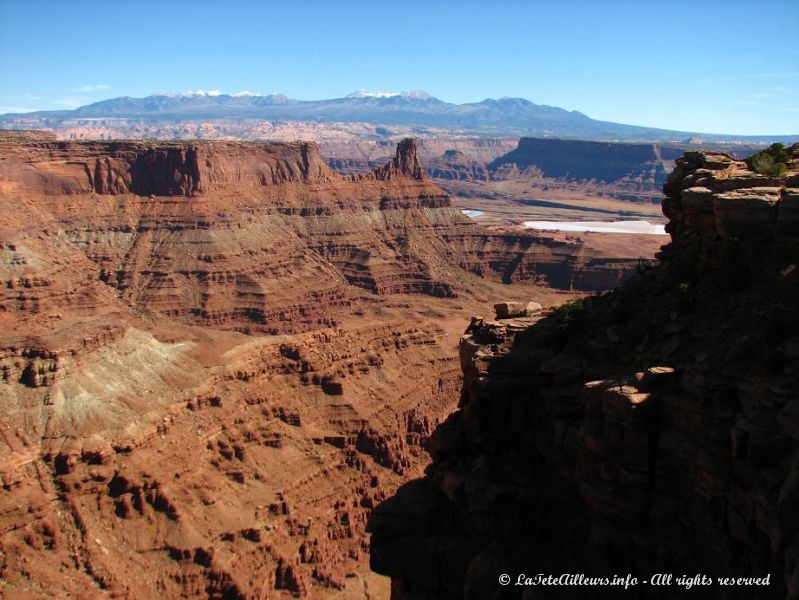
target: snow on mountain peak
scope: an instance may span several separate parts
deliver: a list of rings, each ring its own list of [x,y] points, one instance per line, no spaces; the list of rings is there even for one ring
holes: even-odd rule
[[[411,99],[423,100],[426,99],[433,99],[433,96],[421,90],[406,91],[400,92],[372,91],[364,89],[359,89],[345,96],[348,98],[382,98],[401,97]]]

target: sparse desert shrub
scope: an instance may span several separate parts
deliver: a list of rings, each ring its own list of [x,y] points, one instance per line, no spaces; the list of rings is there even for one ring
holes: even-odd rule
[[[781,177],[787,175],[790,158],[782,143],[774,143],[766,149],[751,156],[746,159],[746,163],[753,172],[775,177]]]
[[[573,333],[584,325],[587,304],[585,299],[577,299],[564,304],[558,307],[556,312],[560,317],[560,322],[559,326],[562,331],[566,333]]]

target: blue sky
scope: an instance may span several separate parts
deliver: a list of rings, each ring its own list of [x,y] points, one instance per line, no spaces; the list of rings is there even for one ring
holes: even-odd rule
[[[387,91],[420,89],[451,102],[479,101],[487,97],[515,96],[583,112],[596,119],[681,130],[739,134],[799,134],[799,0],[602,2],[440,1],[259,2],[255,0],[64,1],[0,0],[0,112],[71,108],[105,98],[193,90],[280,92],[298,99],[338,98],[358,88]]]

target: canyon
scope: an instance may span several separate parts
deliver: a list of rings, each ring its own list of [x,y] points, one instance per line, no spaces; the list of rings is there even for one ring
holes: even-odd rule
[[[586,220],[616,216],[661,220],[660,205],[661,189],[674,165],[674,160],[686,150],[685,146],[590,141],[524,137],[518,140],[440,137],[431,137],[421,141],[420,148],[428,175],[451,195],[458,206],[465,209],[482,211],[485,216],[480,222],[491,225],[519,226],[526,220],[556,218],[567,220]],[[394,148],[391,141],[323,144],[322,149],[330,166],[344,173],[357,173],[376,167]],[[736,153],[750,154],[754,147],[743,146],[734,148]],[[730,152],[728,145],[719,147]]]
[[[763,176],[730,154],[708,151],[685,152],[665,182],[662,208],[672,241],[660,251],[658,265],[641,270],[620,288],[531,315],[476,312],[460,340],[460,364],[464,379],[458,407],[432,434],[427,445],[433,460],[423,477],[404,484],[394,496],[377,505],[370,518],[372,569],[392,577],[392,598],[679,598],[795,598],[799,592],[799,315],[799,143],[788,149],[789,162],[786,176]],[[516,586],[517,574],[560,576],[563,572],[591,577],[635,576],[633,589],[579,585],[568,587]],[[768,585],[713,585],[699,589],[655,585],[657,573],[702,574],[714,578],[768,578]]]
[[[352,598],[385,597],[389,580],[370,572],[366,522],[371,511],[409,479],[421,476],[429,460],[425,449],[430,434],[457,406],[462,377],[456,346],[467,318],[498,299],[530,301],[550,307],[590,291],[613,289],[642,267],[637,254],[622,255],[563,236],[481,225],[463,215],[449,195],[425,174],[414,139],[400,140],[382,165],[346,175],[330,169],[317,144],[214,141],[65,141],[48,132],[3,131],[0,135],[0,398],[3,417],[0,427],[0,595],[11,597],[199,597],[236,598],[293,596]],[[504,149],[488,143],[482,149],[484,159]]]
[[[369,171],[391,159],[400,140],[414,136],[427,174],[452,197],[457,208],[484,211],[483,225],[519,227],[526,220],[588,220],[616,216],[660,220],[660,189],[677,156],[687,149],[705,148],[727,152],[739,157],[748,155],[763,147],[755,140],[708,141],[694,137],[664,142],[601,142],[550,137],[511,137],[493,132],[460,131],[454,128],[379,123],[364,121],[291,119],[264,120],[241,114],[222,118],[198,118],[204,105],[234,112],[250,102],[289,109],[299,106],[287,100],[189,96],[144,99],[152,115],[136,117],[136,101],[99,103],[112,113],[88,117],[93,108],[79,109],[79,119],[72,112],[23,115],[0,120],[0,127],[46,127],[57,139],[73,141],[147,139],[173,140],[274,141],[317,140],[321,154],[332,169],[347,174]],[[347,102],[379,105],[428,101],[401,97],[397,98],[352,98]],[[651,256],[655,251],[648,245],[640,255]]]

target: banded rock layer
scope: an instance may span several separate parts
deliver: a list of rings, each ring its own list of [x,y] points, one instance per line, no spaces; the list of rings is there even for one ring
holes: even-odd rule
[[[93,264],[92,289],[99,280],[118,292],[119,298],[136,308],[194,322],[243,330],[274,332],[333,323],[336,313],[358,303],[363,291],[376,294],[415,293],[452,298],[473,286],[472,274],[505,281],[537,279],[561,290],[616,286],[633,268],[632,261],[617,261],[573,244],[556,243],[535,234],[507,235],[482,229],[452,209],[447,195],[423,176],[413,141],[399,144],[395,158],[372,171],[348,177],[338,176],[323,163],[314,144],[251,144],[247,143],[167,144],[153,147],[140,143],[74,143],[44,141],[24,144],[6,141],[0,166],[0,187],[19,213],[3,215],[8,228],[43,232],[12,243],[8,280],[28,281],[30,292],[23,300],[31,305],[44,303],[45,282],[38,275],[33,253],[46,254],[48,246],[65,245],[64,253],[78,251],[75,261],[88,257]]]
[[[393,578],[392,598],[537,598],[540,588],[498,584],[498,575],[582,573],[591,576],[633,575],[641,582],[661,573],[771,579],[768,586],[711,586],[695,591],[707,598],[795,598],[799,592],[799,272],[799,228],[794,219],[799,146],[795,144],[789,176],[775,180],[753,173],[729,155],[687,152],[667,181],[663,205],[673,242],[662,251],[661,264],[634,277],[618,291],[585,300],[537,318],[493,321],[475,317],[459,344],[464,381],[459,408],[432,435],[429,445],[433,460],[424,478],[407,484],[372,513],[372,568]],[[602,597],[683,598],[687,593],[677,586],[652,587],[641,583],[632,590],[602,587]],[[552,589],[552,597],[594,598],[596,587]]]
[[[0,141],[0,403],[0,595],[96,597],[329,597],[340,593],[363,598],[383,595],[385,581],[369,573],[365,522],[373,507],[410,477],[420,476],[428,459],[422,448],[431,432],[456,402],[460,379],[455,350],[461,318],[487,297],[557,299],[558,293],[534,283],[556,282],[566,289],[591,284],[586,271],[607,268],[591,285],[615,284],[632,270],[581,248],[534,235],[511,236],[482,229],[451,207],[448,196],[424,177],[413,141],[401,143],[393,159],[369,172],[344,178],[319,161],[315,144],[147,143],[66,143],[36,134],[4,135]]]

